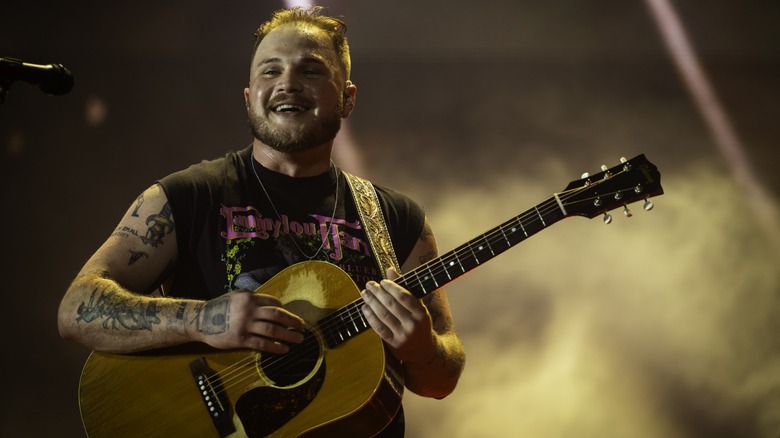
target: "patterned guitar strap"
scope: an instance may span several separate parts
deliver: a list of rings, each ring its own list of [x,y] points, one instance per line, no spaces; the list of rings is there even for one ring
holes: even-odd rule
[[[375,189],[370,182],[347,172],[343,172],[353,195],[363,227],[373,253],[378,264],[382,278],[386,278],[386,270],[390,267],[394,267],[400,274],[400,269],[383,215]]]
[[[370,182],[347,172],[344,173],[357,207],[358,213],[370,246],[380,269],[382,278],[387,278],[386,271],[389,267],[393,267],[400,273],[400,269],[388,230],[375,189]],[[386,363],[383,380],[387,383],[387,390],[395,393],[397,398],[393,399],[397,404],[389,403],[391,399],[387,398],[386,413],[394,419],[399,410],[404,390],[404,376],[402,363],[390,353],[385,355]]]

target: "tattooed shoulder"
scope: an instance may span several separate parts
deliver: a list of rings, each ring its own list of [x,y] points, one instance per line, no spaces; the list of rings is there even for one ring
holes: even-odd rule
[[[434,239],[434,237],[432,229],[430,225],[427,220],[425,220],[423,228],[419,237],[420,240],[426,241],[430,241]]]

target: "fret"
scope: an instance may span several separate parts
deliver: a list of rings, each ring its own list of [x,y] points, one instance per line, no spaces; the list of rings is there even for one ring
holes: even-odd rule
[[[476,263],[478,266],[480,263],[479,258],[474,250],[473,246],[469,245],[469,248]]]
[[[519,216],[516,218],[526,238],[529,236],[523,225],[521,218]]]
[[[445,273],[446,273],[448,280],[450,281],[453,279],[448,270],[444,262],[443,258],[439,258],[439,260]]]
[[[335,347],[360,333],[369,327],[359,308],[359,301],[357,301],[329,315],[321,320],[318,324],[330,348]]]
[[[423,293],[423,295],[427,295],[429,293],[422,282],[422,280],[419,275],[414,276],[417,280],[420,286],[420,288]]]
[[[499,228],[505,241],[506,241],[508,247],[511,247],[512,245],[512,244],[509,240],[504,229],[504,227],[501,227]]]
[[[536,206],[534,208],[542,223],[545,227],[547,226],[545,222],[543,217]]]
[[[345,332],[347,337],[350,337],[354,334],[350,333],[349,324],[344,315],[342,313],[340,316],[341,321],[340,321],[344,331]]]
[[[350,318],[352,322],[352,324],[355,329],[356,334],[359,333],[360,333],[360,329],[357,325],[356,321],[354,317],[350,316]]]
[[[491,257],[497,256],[491,245],[489,240],[483,233],[483,238],[491,254]]]
[[[554,196],[555,199],[564,216],[568,214],[565,208],[563,203],[560,198],[558,193],[555,193]]]
[[[462,272],[465,273],[466,271],[466,270],[462,264],[460,259],[457,254],[457,252],[456,251],[453,255],[455,259],[458,263]]]
[[[431,270],[430,265],[431,264],[427,264],[425,265],[431,277],[433,282],[437,289],[440,287],[440,286],[437,280],[436,281],[436,277]]]

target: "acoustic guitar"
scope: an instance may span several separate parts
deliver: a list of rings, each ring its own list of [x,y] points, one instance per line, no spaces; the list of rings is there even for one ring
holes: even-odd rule
[[[356,285],[346,273],[328,262],[306,261],[283,270],[255,292],[277,296],[286,308],[305,319],[308,326],[304,341],[283,355],[246,351],[225,351],[194,344],[134,354],[112,354],[93,351],[84,366],[80,381],[79,396],[82,421],[88,437],[245,437],[374,436],[388,425],[400,407],[404,384],[399,362],[386,351],[379,337],[369,327],[360,310],[362,302]],[[544,201],[453,250],[404,274],[395,281],[420,299],[562,219],[573,216],[595,217],[603,214],[606,223],[612,222],[609,211],[623,206],[626,216],[631,216],[628,204],[645,199],[644,210],[650,210],[653,205],[649,198],[663,194],[658,169],[641,154],[591,176],[586,174]]]

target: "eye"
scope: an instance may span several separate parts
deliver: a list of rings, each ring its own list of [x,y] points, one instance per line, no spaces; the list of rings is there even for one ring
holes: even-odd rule
[[[315,76],[321,76],[322,74],[322,72],[316,69],[305,69],[302,73],[305,75],[310,77]]]

